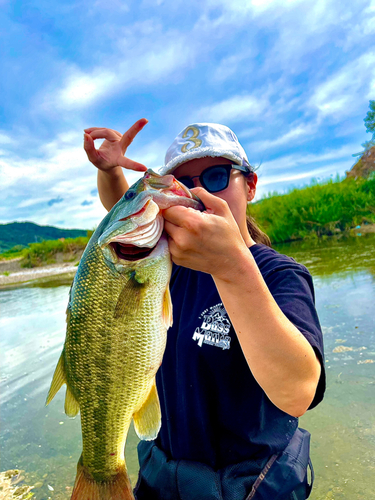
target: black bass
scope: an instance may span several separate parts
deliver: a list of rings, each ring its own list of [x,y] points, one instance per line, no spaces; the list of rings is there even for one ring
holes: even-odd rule
[[[73,500],[134,499],[126,469],[124,454],[125,443],[131,420],[140,439],[150,440],[156,437],[161,425],[160,405],[155,384],[155,375],[161,363],[166,343],[166,332],[172,321],[172,307],[169,290],[171,263],[167,240],[163,232],[164,220],[161,211],[176,204],[201,210],[205,209],[199,199],[171,175],[159,176],[149,169],[142,178],[130,188],[103,220],[93,235],[83,255],[72,286],[67,311],[67,332],[64,347],[55,371],[46,404],[50,402],[62,385],[66,383],[65,413],[71,417],[81,412],[83,451],[77,467],[77,475],[72,495]]]

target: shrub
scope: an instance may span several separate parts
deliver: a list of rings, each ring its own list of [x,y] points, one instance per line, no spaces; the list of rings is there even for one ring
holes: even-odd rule
[[[276,195],[262,199],[249,207],[249,211],[259,225],[269,236],[273,243],[308,238],[328,236],[344,231],[366,222],[375,222],[375,177],[366,180],[362,178],[356,180],[349,178],[340,182],[339,178],[320,184],[313,182],[308,186],[302,189],[295,189],[284,195]]]
[[[38,243],[31,243],[24,253],[24,257],[21,263],[21,267],[28,268],[36,267],[45,264],[55,263],[56,261],[55,257],[58,252],[69,254],[76,253],[84,249],[88,243],[89,237],[79,237],[77,238],[70,238],[55,240],[49,240]]]

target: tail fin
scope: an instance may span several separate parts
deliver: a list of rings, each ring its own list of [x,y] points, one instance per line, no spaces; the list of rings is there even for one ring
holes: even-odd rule
[[[77,474],[71,498],[71,500],[134,500],[129,478],[126,471],[125,466],[114,475],[110,480],[98,482],[91,476],[86,467],[82,465],[82,456],[77,466]]]

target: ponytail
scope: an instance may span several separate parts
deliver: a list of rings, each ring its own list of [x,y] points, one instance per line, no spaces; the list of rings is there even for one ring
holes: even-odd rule
[[[247,228],[249,233],[251,237],[256,243],[260,243],[272,248],[271,241],[267,234],[262,231],[258,226],[255,220],[251,215],[247,215],[246,218]],[[253,175],[255,171],[254,167],[250,167],[251,171],[247,174],[243,174],[248,178]],[[248,212],[249,208],[247,211]]]
[[[267,246],[272,247],[270,239],[267,234],[262,231],[257,225],[254,218],[248,215],[246,216],[247,228],[251,237],[255,242],[256,243],[261,243]]]

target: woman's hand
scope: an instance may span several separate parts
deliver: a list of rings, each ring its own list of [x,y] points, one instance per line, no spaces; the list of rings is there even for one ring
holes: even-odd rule
[[[146,171],[147,167],[124,156],[128,147],[136,136],[149,121],[146,119],[140,119],[127,131],[122,135],[118,132],[111,129],[94,127],[85,129],[84,140],[84,148],[90,161],[100,170],[107,172],[112,169],[119,166],[128,169],[138,171]],[[106,139],[98,150],[95,148],[94,139]]]
[[[239,256],[248,256],[249,251],[237,224],[231,212],[227,202],[209,193],[204,188],[193,188],[192,190],[202,201],[206,208],[206,212],[200,212],[191,208],[180,206],[174,206],[164,211],[165,229],[169,236],[169,247],[173,262],[184,267],[208,273],[215,277],[219,277],[224,280],[230,277],[233,270],[244,259]]]
[[[123,168],[142,172],[147,170],[147,167],[124,156],[128,147],[136,136],[148,122],[146,119],[140,119],[123,135],[116,131],[111,129],[94,127],[85,129],[84,140],[84,148],[90,161],[98,168],[98,189],[100,198],[104,207],[109,211],[123,195],[128,190],[129,186],[123,172]],[[98,150],[95,148],[94,139],[105,139],[103,143]]]

